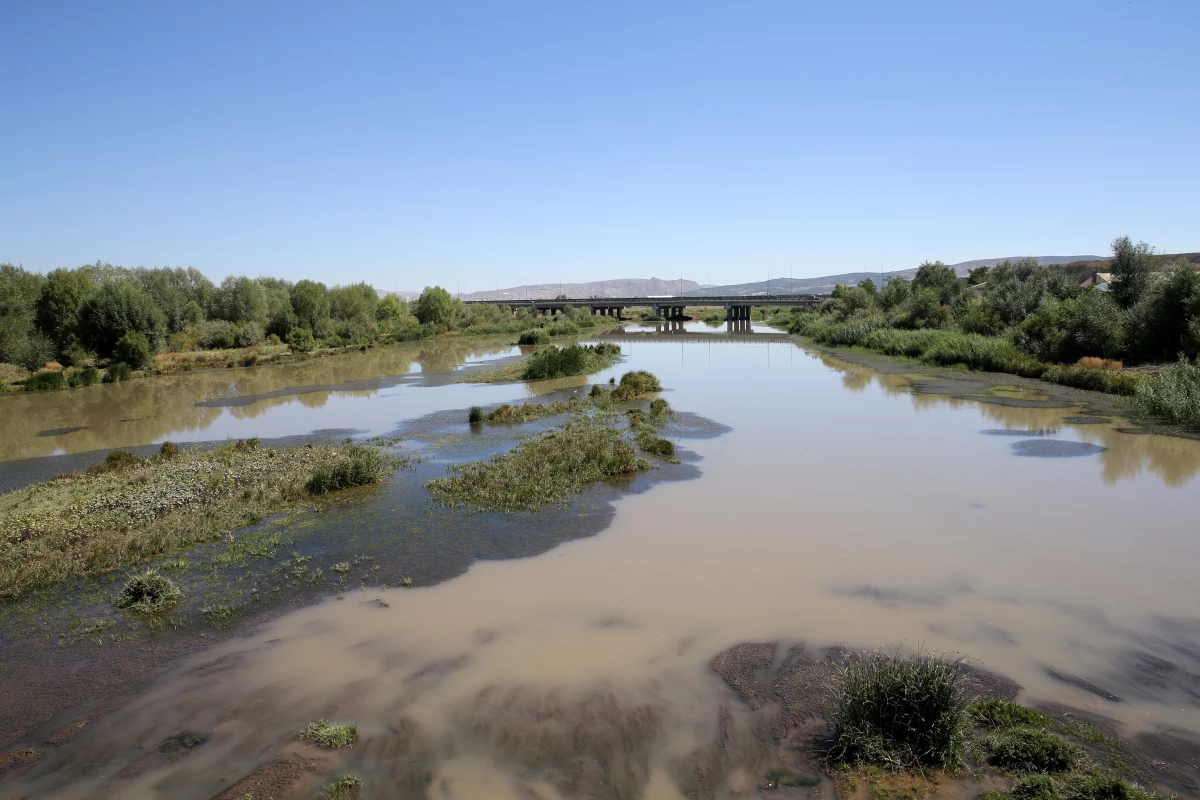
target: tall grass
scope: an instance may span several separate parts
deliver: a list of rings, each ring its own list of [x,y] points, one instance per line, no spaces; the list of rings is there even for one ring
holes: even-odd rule
[[[1141,383],[1134,394],[1134,404],[1138,411],[1145,415],[1159,418],[1171,423],[1185,426],[1196,431],[1200,431],[1200,364],[1191,363],[1182,358],[1178,363],[1163,370],[1154,380]]]
[[[873,652],[852,656],[842,671],[834,722],[834,743],[829,755],[833,763],[876,764],[895,769],[928,767],[942,769],[955,769],[961,766],[969,728],[961,684],[962,662],[924,654],[887,654]]]
[[[315,496],[338,490],[373,484],[382,481],[389,469],[386,458],[377,448],[358,445],[349,445],[345,457],[334,462],[321,464],[314,469],[305,485],[306,494]]]
[[[602,370],[612,365],[620,354],[620,348],[615,345],[602,343],[595,345],[572,345],[565,347],[550,347],[534,353],[527,362],[521,377],[525,380],[538,380],[583,375]]]

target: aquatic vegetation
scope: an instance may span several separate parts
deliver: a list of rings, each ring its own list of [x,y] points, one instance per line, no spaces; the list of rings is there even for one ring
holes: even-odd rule
[[[1034,773],[1017,778],[1005,792],[987,792],[981,795],[981,800],[1166,800],[1166,796],[1111,775],[1100,773],[1071,774],[1063,777],[1052,777],[1046,774]]]
[[[566,347],[550,347],[536,352],[526,363],[521,377],[525,380],[540,380],[589,374],[609,367],[619,358],[621,351],[617,345],[603,343],[594,345],[570,345]]]
[[[540,328],[528,331],[521,334],[518,340],[518,345],[527,346],[548,344],[550,340],[550,334],[544,329]]]
[[[651,417],[658,418],[664,418],[670,411],[669,403],[664,398],[655,398],[649,405]]]
[[[873,652],[852,656],[842,671],[834,715],[834,742],[829,754],[831,762],[838,764],[876,764],[894,769],[930,767],[953,770],[961,765],[969,726],[961,687],[962,661],[924,654],[887,654]]]
[[[1045,729],[1054,720],[1049,714],[1022,706],[1014,702],[999,700],[974,701],[967,708],[967,713],[974,724],[990,729],[1022,726]]]
[[[322,719],[311,723],[304,729],[297,734],[298,738],[311,741],[323,748],[334,749],[349,747],[356,743],[358,739],[357,725],[353,723],[335,723]]]
[[[352,800],[357,797],[363,785],[362,781],[352,774],[347,774],[325,788],[321,795],[322,800]]]
[[[354,444],[348,446],[342,456],[334,461],[316,465],[304,487],[307,494],[315,496],[333,491],[378,483],[390,472],[393,466],[388,457],[375,447]]]
[[[470,406],[468,413],[468,421],[469,425],[476,425],[481,424],[484,418],[484,414],[482,408],[478,406]]]
[[[132,377],[133,370],[129,365],[123,362],[116,362],[109,365],[103,377],[103,383],[119,383]]]
[[[1001,769],[1024,772],[1060,772],[1070,770],[1082,754],[1081,749],[1051,732],[1035,728],[1016,727],[989,735],[983,742],[991,763]]]
[[[112,451],[104,464],[0,495],[0,597],[14,596],[28,589],[73,577],[125,567],[218,538],[302,502],[314,471],[330,477],[320,483],[328,489],[372,479],[406,461],[367,445],[325,445],[280,449],[254,447],[250,439],[206,451],[183,451],[176,455],[140,459],[125,451]]]
[[[452,465],[448,476],[427,481],[426,487],[435,501],[453,507],[466,506],[481,510],[507,511],[535,510],[541,507],[563,502],[596,481],[649,468],[649,463],[637,458],[636,451],[616,428],[598,422],[583,414],[578,414],[557,428],[521,442],[513,451],[496,455],[491,460]]]
[[[45,391],[62,389],[67,387],[68,383],[67,378],[62,371],[50,371],[46,372],[38,372],[28,377],[24,382],[24,387],[26,391]]]
[[[584,404],[578,397],[572,397],[568,400],[549,403],[536,403],[532,402],[516,404],[502,404],[481,418],[490,424],[517,424],[550,416],[574,412],[580,410]]]
[[[616,399],[627,400],[640,396],[660,391],[662,387],[656,376],[646,370],[634,370],[623,374],[618,385],[612,394]]]
[[[114,602],[117,608],[140,614],[155,614],[172,609],[182,600],[183,593],[173,581],[153,569],[148,569],[143,572],[132,575],[123,587]]]
[[[1161,371],[1155,380],[1142,383],[1135,392],[1134,403],[1138,411],[1147,416],[1159,418],[1171,423],[1185,426],[1196,431],[1200,431],[1200,365],[1183,359]]]

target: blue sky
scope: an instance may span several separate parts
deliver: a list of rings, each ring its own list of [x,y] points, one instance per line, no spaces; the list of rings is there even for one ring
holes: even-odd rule
[[[211,276],[267,274],[411,289],[437,282],[464,291],[517,284],[652,275],[729,282],[914,266],[926,257],[951,262],[996,255],[1105,253],[1110,239],[1125,233],[1171,252],[1200,250],[1200,2],[1038,3],[568,2],[54,2],[0,4],[0,259],[40,270],[101,260],[130,266],[194,265]]]

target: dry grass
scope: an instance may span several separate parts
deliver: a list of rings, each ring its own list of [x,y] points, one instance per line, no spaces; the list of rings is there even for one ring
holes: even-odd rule
[[[25,590],[76,576],[95,574],[140,563],[222,536],[306,500],[305,485],[316,470],[339,466],[353,455],[356,448],[343,444],[281,449],[257,448],[251,439],[204,452],[182,452],[146,459],[112,453],[104,466],[54,479],[0,496],[0,597],[14,596]],[[400,459],[386,455],[389,470],[398,466]]]
[[[1123,362],[1119,360],[1114,360],[1097,357],[1083,357],[1076,362],[1075,366],[1087,369],[1119,371],[1124,368]]]

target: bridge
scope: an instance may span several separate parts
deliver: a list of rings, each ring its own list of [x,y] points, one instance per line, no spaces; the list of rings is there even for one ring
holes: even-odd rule
[[[531,309],[536,313],[551,315],[560,313],[567,308],[588,308],[593,315],[621,317],[624,307],[650,307],[657,315],[667,319],[681,319],[686,307],[724,307],[727,320],[750,320],[751,308],[767,306],[813,307],[828,299],[829,295],[805,294],[785,294],[780,295],[720,296],[657,296],[570,299],[545,299],[486,301],[482,300],[462,301],[468,305],[488,305],[507,306],[515,315],[522,309]]]

